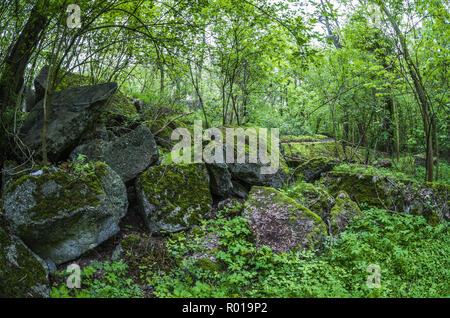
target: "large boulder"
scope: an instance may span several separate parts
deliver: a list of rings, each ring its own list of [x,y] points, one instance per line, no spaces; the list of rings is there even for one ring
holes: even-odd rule
[[[295,174],[297,175],[301,174],[306,182],[312,182],[319,179],[323,173],[330,171],[333,167],[337,165],[337,161],[326,157],[317,157],[311,159],[297,167],[295,170]]]
[[[292,250],[302,251],[303,250],[311,250],[318,246],[322,239],[327,233],[325,225],[321,218],[307,208],[299,204],[291,198],[272,188],[264,187],[252,187],[248,201],[245,203],[243,215],[248,219],[251,231],[255,234],[257,247],[260,247],[264,245],[270,247],[275,253],[283,253]]]
[[[252,185],[264,186],[276,188],[280,188],[284,183],[287,179],[287,175],[285,171],[280,167],[276,172],[269,174],[265,174],[261,173],[261,169],[264,165],[259,162],[257,163],[236,163],[228,164],[228,168],[231,174],[233,179],[237,180],[245,184]]]
[[[20,239],[11,234],[0,224],[0,297],[9,298],[40,298],[49,296],[49,284],[47,267],[44,261],[27,248]]]
[[[9,185],[3,196],[3,204],[4,216],[12,231],[24,241],[30,249],[44,259],[49,259],[57,265],[74,259],[118,233],[119,229],[119,222],[126,212],[128,207],[126,187],[117,173],[103,163],[91,163],[92,172],[82,173],[69,172],[55,169],[51,171],[28,174],[24,175]]]
[[[327,173],[324,179],[324,183],[331,194],[335,195],[342,190],[348,193],[352,199],[360,205],[362,204],[370,207],[374,207],[408,213],[414,215],[422,215],[432,224],[449,221],[450,220],[449,205],[449,185],[433,183],[421,183],[405,177],[385,175],[378,173],[374,173],[365,167],[361,167],[354,165],[351,171],[337,167],[334,170]]]
[[[83,76],[79,74],[60,69],[58,73],[58,77],[55,82],[56,84],[53,90],[56,92],[75,87],[86,86],[92,84],[89,77]],[[38,102],[44,98],[45,91],[48,87],[48,83],[47,83],[49,67],[50,66],[46,65],[41,70],[34,80],[35,96],[35,101]]]
[[[285,192],[288,196],[296,200],[300,204],[306,207],[324,219],[331,209],[335,203],[335,199],[324,189],[318,185],[316,186],[310,183],[307,183],[302,181],[298,181],[295,185],[289,187]]]
[[[342,142],[336,142],[330,139],[325,140],[309,141],[302,140],[286,141],[282,143],[283,150],[287,164],[291,167],[297,167],[314,158],[320,157],[324,157],[338,161],[342,160],[349,161],[360,162],[364,161],[365,153],[361,150],[356,150],[349,146],[343,145]]]
[[[117,83],[106,83],[100,85],[71,88],[63,91],[54,93],[52,97],[48,124],[47,137],[47,151],[50,159],[56,161],[68,154],[76,147],[78,142],[85,133],[91,128],[105,108],[109,100],[117,89]],[[40,151],[42,143],[42,137],[44,121],[43,110],[43,99],[32,109],[19,132],[25,144],[34,150]]]
[[[95,140],[89,143],[79,146],[71,153],[70,158],[75,159],[81,154],[86,156],[89,160],[96,161],[102,161],[109,165],[113,170],[117,172],[124,182],[126,183],[134,179],[151,165],[157,162],[159,157],[158,153],[158,149],[150,129],[144,126],[140,126],[127,134],[113,141]]]
[[[232,176],[228,168],[227,164],[223,163],[213,163],[209,164],[206,164],[209,173],[210,179],[210,184],[211,192],[218,196],[223,197],[229,194],[233,187]]]
[[[136,181],[136,188],[140,211],[147,227],[151,233],[168,232],[175,232],[187,229],[193,225],[199,223],[201,219],[207,216],[210,212],[212,203],[212,199],[209,186],[209,178],[207,170],[204,164],[170,164],[172,165],[155,166],[151,167],[146,171]]]
[[[220,197],[225,197],[229,195],[236,195],[240,197],[247,197],[245,187],[249,188],[254,185],[280,188],[288,179],[289,170],[279,149],[277,149],[278,157],[271,153],[271,142],[266,140],[267,150],[270,163],[264,163],[259,153],[251,154],[248,143],[238,146],[237,142],[232,146],[225,142],[216,144],[216,147],[210,147],[211,140],[203,140],[202,149],[204,157],[206,152],[210,151],[211,158],[215,157],[215,150],[222,149],[221,162],[207,162],[206,164],[210,176],[211,184],[211,191],[216,195]],[[171,151],[162,160],[163,165],[171,164],[173,162]],[[197,146],[190,146],[185,149],[191,156],[190,160],[194,162],[194,154]],[[227,150],[229,146],[234,152],[234,157],[232,162],[227,162]],[[246,132],[258,140],[259,136],[259,128],[255,127],[253,131]],[[240,153],[238,147],[242,147],[245,158],[241,158],[243,162],[238,162],[237,154]],[[268,168],[272,163],[275,171],[264,171],[264,168]],[[236,189],[233,186],[237,184],[244,185]],[[255,155],[255,160],[250,160],[251,155]],[[278,158],[278,163],[273,162]],[[225,131],[221,134],[225,137]],[[181,149],[178,155],[182,155]]]
[[[336,236],[346,228],[354,217],[364,217],[361,211],[356,203],[350,199],[349,195],[344,191],[340,191],[336,197],[336,203],[331,210],[329,215],[327,217],[327,223],[329,227],[329,231],[330,235]]]

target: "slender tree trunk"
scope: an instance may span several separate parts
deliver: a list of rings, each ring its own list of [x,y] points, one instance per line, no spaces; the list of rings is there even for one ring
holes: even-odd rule
[[[164,85],[164,75],[165,75],[164,71],[164,67],[162,64],[160,67],[160,92],[162,96],[164,93],[165,88]]]
[[[395,105],[393,102],[393,109],[395,125],[395,133],[396,137],[395,142],[395,153],[397,162],[399,162],[399,157],[400,149],[399,151],[400,145],[399,147],[400,142],[399,127],[399,123],[398,114],[395,107]]]
[[[386,15],[398,38],[401,46],[402,54],[413,82],[421,108],[423,123],[426,136],[426,172],[425,181],[432,182],[433,180],[433,149],[432,130],[433,122],[431,119],[431,109],[428,101],[426,97],[426,91],[423,85],[420,72],[412,60],[410,56],[406,41],[406,40],[397,23],[393,17],[383,4],[379,4],[381,8]]]
[[[436,119],[434,117],[433,119],[433,131],[434,145],[436,161],[435,177],[435,181],[438,181],[439,177],[439,151],[437,135]]]

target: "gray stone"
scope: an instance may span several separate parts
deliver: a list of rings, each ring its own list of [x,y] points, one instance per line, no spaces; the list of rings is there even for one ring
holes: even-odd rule
[[[47,82],[49,66],[44,66],[41,70],[39,74],[37,76],[34,81],[35,93],[35,101],[36,103],[40,101],[44,98],[45,92],[47,88]]]
[[[104,162],[117,172],[125,183],[134,179],[151,165],[156,163],[159,158],[157,145],[149,128],[144,126],[140,126],[127,134],[113,141],[95,140],[87,144],[79,146],[71,153],[70,158],[75,159],[80,154],[86,155],[89,160]]]
[[[57,265],[74,259],[118,233],[120,220],[126,213],[128,206],[126,188],[119,175],[105,164],[95,163],[95,175],[81,176],[73,176],[64,171],[58,171],[36,176],[27,175],[10,184],[5,193],[3,207],[5,220],[9,223],[12,231],[18,236],[37,254],[44,259],[50,259]]]
[[[292,250],[297,251],[315,249],[327,233],[325,225],[320,217],[311,211],[275,189],[267,187],[252,187],[248,201],[245,203],[244,208],[243,216],[249,221],[250,229],[254,234],[256,239],[256,246],[259,248],[264,245],[270,247],[275,253],[284,253]]]
[[[232,181],[233,187],[231,191],[231,194],[236,197],[244,199],[247,199],[248,197],[249,192],[247,188],[243,185],[237,181],[233,180]]]
[[[228,169],[227,164],[223,163],[213,163],[209,164],[206,164],[209,174],[210,178],[210,182],[211,192],[218,196],[223,197],[229,194],[233,187],[233,184],[231,178],[231,174]]]
[[[302,164],[295,169],[295,175],[302,174],[306,182],[312,182],[319,179],[323,173],[327,172],[333,169],[338,163],[337,161],[330,159],[326,157],[315,157]]]
[[[47,135],[47,148],[49,159],[56,161],[71,152],[77,145],[82,136],[92,127],[106,106],[110,98],[117,89],[117,83],[107,83],[99,85],[71,88],[63,91],[54,93],[51,102]],[[19,133],[24,143],[33,150],[40,152],[42,144],[42,134],[44,122],[43,109],[43,102],[41,99],[31,111],[20,130]]]
[[[260,169],[264,166],[260,163],[231,163],[233,164],[228,164],[228,168],[233,178],[234,179],[238,180],[250,185],[266,186],[276,188],[280,188],[283,184],[287,177],[282,170],[281,166],[278,171],[272,174],[262,174]]]
[[[205,166],[202,162],[201,164],[187,164],[155,166],[151,167],[136,180],[136,189],[140,213],[141,213],[147,227],[151,233],[170,232],[175,232],[187,229],[194,225],[199,224],[202,219],[209,215],[211,210],[212,200],[209,184],[209,177]]]
[[[13,235],[9,234],[7,230],[0,224],[0,297],[11,298],[40,298],[49,297],[50,288],[49,290],[48,271],[45,262],[27,248],[21,240]]]

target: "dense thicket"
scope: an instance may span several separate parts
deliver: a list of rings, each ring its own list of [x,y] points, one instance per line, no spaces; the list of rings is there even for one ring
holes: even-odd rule
[[[322,133],[345,141],[350,145],[387,153],[398,161],[406,154],[424,154],[426,158],[426,181],[439,179],[439,160],[449,158],[449,96],[448,91],[449,57],[449,8],[445,1],[428,0],[310,1],[221,0],[175,1],[114,0],[76,1],[80,8],[81,24],[79,28],[69,28],[73,12],[66,12],[70,1],[60,0],[8,1],[0,3],[0,102],[2,158],[30,156],[16,134],[23,118],[22,104],[27,88],[44,65],[52,65],[45,106],[47,112],[53,92],[69,73],[78,73],[93,83],[116,80],[127,94],[150,103],[173,107],[189,107],[195,111],[193,116],[203,120],[206,126],[255,124],[268,127],[279,127],[283,135]],[[42,157],[46,162],[45,137]]]

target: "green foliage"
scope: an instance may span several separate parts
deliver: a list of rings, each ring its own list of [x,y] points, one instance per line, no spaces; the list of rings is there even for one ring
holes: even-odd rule
[[[70,274],[64,271],[57,273],[58,281],[53,286],[50,297],[55,298],[130,298],[143,297],[144,293],[128,276],[128,265],[122,261],[116,261],[112,262],[107,261],[103,262],[98,262],[85,267],[81,271],[81,289],[69,289],[65,283]]]
[[[351,164],[343,163],[333,168],[333,171],[339,172],[356,173],[364,175],[372,175],[388,177],[393,179],[406,180],[418,182],[423,182],[425,174],[425,168],[421,166],[415,166],[414,160],[411,156],[401,157],[399,162],[392,169],[390,168],[377,167],[368,165]],[[442,184],[450,184],[450,164],[443,162],[439,162],[439,171],[440,179],[435,183]]]
[[[406,180],[416,181],[414,177],[405,174],[405,173],[388,168],[378,167],[368,165],[350,164],[345,163],[334,167],[332,171],[339,172],[344,172],[353,174],[370,175],[389,177],[393,179]]]
[[[91,175],[95,173],[95,164],[92,162],[88,161],[86,156],[82,154],[78,154],[77,158],[72,161],[70,166],[71,170],[72,173],[77,175],[80,176],[84,176]]]
[[[197,266],[194,260],[184,259],[182,268],[174,270],[167,275],[154,275],[148,279],[158,297],[449,297],[449,285],[445,278],[450,274],[448,257],[450,239],[448,223],[433,227],[427,225],[424,218],[406,215],[390,214],[384,210],[373,209],[364,212],[366,218],[355,218],[348,229],[335,241],[330,240],[319,256],[314,252],[275,254],[267,247],[255,249],[246,219],[238,216],[230,220],[220,217],[203,225],[202,230],[214,231],[220,238],[219,249],[214,252],[215,259],[222,264],[223,272],[208,271]],[[179,234],[170,242],[169,249],[179,259],[192,252],[199,246],[186,240],[186,236]],[[367,269],[370,264],[378,264],[381,268],[381,287],[372,289],[365,285],[369,275]]]
[[[445,185],[449,185],[450,183],[450,164],[449,164],[445,162],[440,162],[439,165],[439,178],[436,182],[436,183]],[[417,167],[416,166],[415,176],[416,174],[416,179],[421,181],[424,180],[425,176],[425,168],[421,166]]]

